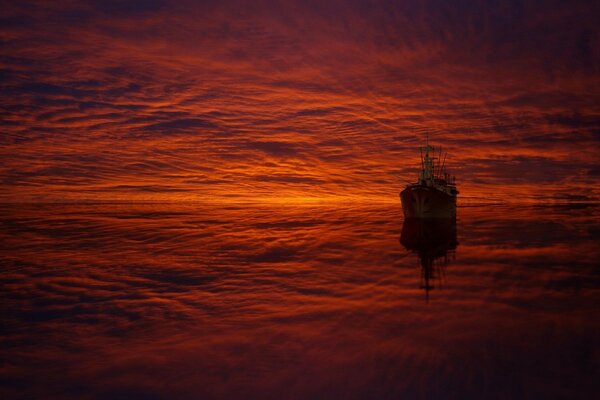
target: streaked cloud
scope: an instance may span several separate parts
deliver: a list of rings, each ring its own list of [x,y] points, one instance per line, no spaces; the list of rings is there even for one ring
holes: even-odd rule
[[[584,192],[589,199],[599,199],[597,160],[600,120],[597,6],[592,2],[546,2],[542,4],[426,1],[404,2],[260,2],[251,7],[244,2],[129,1],[121,2],[20,2],[4,6],[1,28],[0,84],[2,92],[0,151],[1,201],[112,199],[133,200],[319,197],[376,198],[395,202],[399,188],[417,175],[419,146],[426,132],[449,151],[448,167],[458,175],[463,198],[536,199],[545,197],[538,187],[540,180],[553,190],[542,190],[551,199]]]

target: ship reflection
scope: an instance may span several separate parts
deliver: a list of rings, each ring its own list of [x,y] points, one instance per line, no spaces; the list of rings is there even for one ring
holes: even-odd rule
[[[408,250],[417,253],[420,261],[421,277],[421,283],[420,287],[425,290],[427,301],[429,298],[429,292],[435,287],[436,281],[439,288],[445,273],[445,267],[448,263],[449,259],[454,259],[455,255],[455,251],[458,245],[456,237],[456,219],[426,219],[410,218],[404,220],[400,239],[400,243]]]

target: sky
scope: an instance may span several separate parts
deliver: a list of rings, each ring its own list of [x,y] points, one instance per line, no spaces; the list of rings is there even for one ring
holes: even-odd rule
[[[91,0],[85,1],[0,1],[0,202],[120,201],[309,201],[342,200],[398,202],[398,192],[408,183],[416,180],[419,168],[419,148],[427,137],[448,152],[446,166],[458,178],[459,202],[496,201],[600,201],[600,35],[600,4],[596,1],[246,1]]]

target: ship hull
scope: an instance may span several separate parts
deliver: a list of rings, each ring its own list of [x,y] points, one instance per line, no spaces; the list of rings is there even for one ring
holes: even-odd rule
[[[405,218],[456,218],[456,197],[446,193],[433,187],[415,184],[407,187],[400,193],[400,198]]]

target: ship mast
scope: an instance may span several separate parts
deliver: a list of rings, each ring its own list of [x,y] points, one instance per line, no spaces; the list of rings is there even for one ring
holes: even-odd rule
[[[419,184],[424,186],[435,187],[441,186],[439,187],[455,186],[455,177],[447,173],[445,166],[446,163],[447,153],[440,147],[429,146],[429,134],[426,135],[426,145],[419,147],[421,159],[421,171],[419,177]],[[435,153],[439,152],[439,156]]]
[[[422,157],[422,170],[420,178],[420,183],[425,185],[431,186],[433,183],[435,172],[435,157],[430,157],[429,153],[431,151],[435,152],[434,148],[428,144],[428,139],[425,147],[420,147],[422,153],[424,149],[424,157]]]

